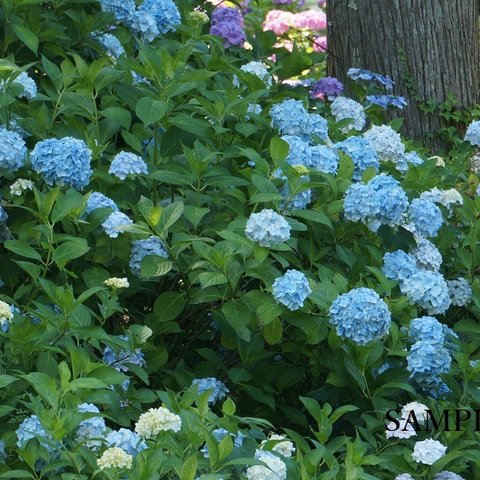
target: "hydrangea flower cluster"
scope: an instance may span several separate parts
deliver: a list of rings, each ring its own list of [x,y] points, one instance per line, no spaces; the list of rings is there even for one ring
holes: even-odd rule
[[[78,426],[76,433],[76,440],[84,444],[87,448],[95,449],[101,446],[106,429],[105,420],[100,416],[95,416],[82,421]],[[84,403],[77,406],[79,413],[100,413],[100,411],[94,404]]]
[[[25,142],[18,133],[8,130],[4,127],[0,125],[0,143],[3,147],[0,151],[0,167],[12,172],[16,171],[23,166],[27,155],[27,150]]]
[[[418,402],[414,401],[408,403],[403,406],[401,412],[402,418],[407,418],[413,412],[417,420],[420,424],[424,424],[428,417],[428,412],[429,408],[425,405]]]
[[[141,262],[143,258],[149,255],[155,255],[168,258],[168,253],[162,240],[158,237],[154,236],[150,236],[149,238],[135,241],[132,244],[129,266],[132,271],[136,276],[140,276],[141,270]]]
[[[267,441],[269,442],[273,441],[278,442],[272,447],[272,451],[286,458],[290,458],[295,452],[295,447],[293,443],[284,435],[280,435],[271,433],[267,440],[262,441],[261,446],[262,448],[266,445]]]
[[[80,190],[87,186],[93,173],[90,164],[92,156],[92,152],[83,141],[70,137],[66,137],[59,139],[54,138],[41,141],[36,144],[30,156],[33,169],[38,173],[42,175],[46,183],[50,185],[62,185],[71,186]]]
[[[94,37],[97,42],[104,48],[107,55],[115,59],[119,58],[121,55],[125,54],[125,50],[123,46],[117,37],[112,34],[108,33],[102,33]]]
[[[399,171],[403,173],[407,171],[410,165],[417,166],[423,164],[424,160],[414,151],[412,151],[404,154],[402,158],[397,162],[396,167]]]
[[[419,268],[436,271],[438,271],[443,261],[441,254],[435,245],[428,240],[423,238],[418,238],[416,247],[412,249],[410,253],[415,259]]]
[[[104,283],[107,287],[114,289],[127,288],[129,287],[129,283],[127,278],[122,278],[112,277],[105,280]]]
[[[235,435],[222,428],[212,430],[212,434],[218,443],[229,434],[233,439],[233,443],[235,447],[242,447],[245,436],[239,431],[237,435]],[[207,444],[205,444],[200,451],[203,453],[204,458],[209,458],[210,456],[209,450]]]
[[[199,395],[209,390],[211,391],[208,400],[208,404],[215,404],[216,402],[225,398],[229,391],[225,384],[221,381],[213,377],[208,377],[206,378],[194,379],[192,382],[192,386],[196,386]]]
[[[97,460],[97,464],[100,470],[111,469],[131,469],[133,460],[132,456],[130,455],[120,448],[116,447],[111,447],[103,452],[102,456]]]
[[[327,26],[327,20],[326,15],[323,11],[319,10],[309,9],[294,14],[292,18],[291,25],[295,28],[299,29],[316,30],[325,30]]]
[[[398,420],[399,426],[393,421],[389,422],[386,428],[385,435],[387,439],[393,438],[406,439],[416,436],[416,431],[411,424],[412,423],[407,423],[407,418],[402,417],[402,418]]]
[[[95,210],[101,208],[109,208],[115,211],[119,210],[116,204],[113,200],[99,192],[94,191],[88,197],[84,213],[83,212],[82,218],[84,218],[91,214]]]
[[[434,203],[444,205],[450,212],[453,206],[459,206],[463,205],[463,198],[461,194],[454,188],[446,190],[441,190],[437,188],[434,188],[429,191],[422,192],[419,198],[432,201]]]
[[[412,302],[424,309],[430,314],[442,314],[450,307],[451,302],[447,283],[440,273],[432,271],[419,271],[403,281],[400,285],[401,291]]]
[[[139,156],[130,152],[122,151],[115,155],[112,161],[108,172],[121,180],[125,180],[128,175],[148,174],[148,169],[146,164],[144,160]]]
[[[417,263],[413,256],[401,250],[398,250],[394,252],[384,254],[382,270],[386,277],[397,281],[401,283],[414,274],[418,272]]]
[[[395,82],[389,77],[363,69],[355,68],[350,68],[347,72],[347,74],[351,79],[355,81],[374,82],[384,87],[388,90],[390,90],[395,86]]]
[[[140,436],[136,433],[124,428],[122,428],[117,431],[113,431],[109,432],[105,439],[106,444],[110,447],[115,447],[120,448],[126,452],[134,458],[138,453],[147,448],[147,445]]]
[[[260,246],[269,247],[275,244],[284,242],[290,240],[290,232],[291,228],[286,219],[282,216],[270,209],[265,209],[257,213],[252,213],[247,222],[245,232],[246,235],[251,241],[258,242]]]
[[[478,146],[480,146],[480,121],[472,121],[468,127],[465,134],[464,141],[468,142],[473,145]]]
[[[426,341],[443,343],[445,338],[445,332],[444,325],[439,322],[434,317],[428,316],[425,316],[417,318],[411,320],[409,330],[409,338],[411,342],[422,341]]]
[[[243,27],[243,18],[241,12],[235,8],[225,7],[223,8],[216,8],[212,14],[211,23],[210,34],[218,36],[223,39],[224,47],[228,48],[233,45],[242,46],[246,40],[245,33]]]
[[[336,328],[337,335],[343,338],[349,339],[360,345],[365,345],[374,340],[384,337],[388,332],[391,322],[391,314],[386,304],[374,290],[367,288],[357,288],[337,297],[332,304],[329,310],[329,323]]]
[[[364,133],[364,138],[368,140],[376,152],[380,160],[385,162],[390,161],[396,164],[403,161],[403,157],[405,152],[405,147],[399,134],[388,125],[382,125],[380,126],[372,126],[369,130]]]
[[[14,83],[20,84],[23,88],[23,92],[18,95],[18,98],[25,98],[29,100],[35,98],[37,94],[37,87],[35,82],[26,72],[22,72],[13,80],[13,84]]]
[[[446,454],[447,447],[440,443],[438,440],[428,439],[423,441],[419,441],[415,443],[414,448],[412,455],[413,460],[418,463],[422,463],[426,465],[432,465],[438,460]]]
[[[360,131],[363,129],[366,123],[366,118],[365,113],[361,104],[349,98],[340,96],[331,103],[331,111],[335,118],[336,122],[339,122],[346,119],[350,119],[353,121],[340,129],[344,133],[348,133],[353,129]]]
[[[112,13],[117,21],[128,21],[133,15],[135,11],[135,0],[100,0],[101,9],[105,12]]]
[[[14,317],[14,307],[5,302],[0,300],[0,330],[5,333],[9,330],[9,325],[11,321]]]
[[[240,67],[243,72],[248,73],[257,77],[264,82],[267,87],[272,87],[272,78],[268,71],[265,64],[260,61],[252,61]],[[233,86],[240,87],[240,82],[237,76],[234,76],[233,81]]]
[[[438,473],[434,476],[433,480],[465,480],[464,478],[457,474],[449,471],[443,471]]]
[[[290,12],[281,10],[274,10],[267,11],[267,14],[263,26],[264,31],[272,30],[276,35],[282,35],[288,32],[291,27],[293,22],[293,18],[294,14]]]
[[[135,432],[145,439],[155,438],[161,431],[166,431],[171,430],[174,432],[180,432],[182,423],[180,416],[177,415],[171,412],[166,408],[162,407],[155,408],[150,408],[147,412],[142,414],[135,425]]]
[[[20,178],[20,179],[15,180],[15,181],[10,187],[10,194],[13,196],[21,196],[25,190],[32,190],[33,186],[33,182],[30,180]]]
[[[249,467],[246,471],[246,480],[286,480],[287,476],[287,468],[285,463],[277,456],[270,452],[262,450],[256,450],[254,458],[264,463],[266,466],[257,465]]]
[[[351,136],[341,142],[335,144],[333,148],[341,151],[350,157],[354,165],[353,180],[360,180],[363,173],[369,168],[373,168],[377,173],[381,165],[380,164],[376,151],[372,147],[368,140],[362,137],[356,136]]]
[[[329,100],[333,100],[337,97],[343,92],[344,86],[339,80],[334,77],[325,77],[312,84],[310,91],[310,95],[312,98],[321,99],[327,98]]]
[[[408,218],[413,231],[415,234],[421,237],[436,237],[443,223],[443,217],[441,211],[434,203],[429,200],[418,198],[412,201],[408,210]]]
[[[138,8],[138,13],[140,17],[146,18],[149,16],[153,17],[155,24],[154,31],[158,31],[158,35],[163,35],[171,31],[175,31],[177,27],[181,22],[181,18],[180,13],[174,1],[172,0],[143,0],[143,1]]]
[[[29,441],[36,438],[39,442],[41,446],[50,452],[54,451],[52,446],[53,438],[46,432],[39,419],[36,415],[32,415],[23,420],[16,431],[17,441],[16,443],[19,448],[25,448]]]
[[[447,280],[447,282],[450,298],[453,305],[462,307],[467,305],[471,302],[472,296],[472,289],[468,281],[462,277],[457,278],[459,279],[451,280]]]
[[[303,306],[306,299],[312,291],[307,278],[303,273],[293,269],[289,269],[283,276],[276,278],[272,286],[272,292],[275,300],[284,305],[291,311],[297,310]]]
[[[292,197],[290,191],[288,184],[285,184],[280,188],[279,193],[285,198],[280,203],[280,208],[290,212],[293,211],[306,209],[308,205],[312,202],[313,198],[312,190],[310,189],[303,190]],[[302,179],[308,181],[308,177],[304,176],[303,175]]]
[[[304,166],[329,174],[336,175],[339,164],[339,157],[336,151],[324,145],[314,145],[309,148],[309,154],[304,162]]]
[[[408,104],[404,97],[400,96],[388,95],[366,95],[366,100],[373,104],[377,105],[383,108],[383,109],[387,109],[391,107],[397,108],[403,110],[404,107],[408,105]]]
[[[106,234],[111,238],[117,238],[120,233],[122,233],[122,228],[134,223],[126,214],[116,211],[109,215],[101,225]]]

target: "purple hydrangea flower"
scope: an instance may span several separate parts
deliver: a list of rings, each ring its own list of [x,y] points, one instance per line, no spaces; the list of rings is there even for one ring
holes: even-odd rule
[[[387,95],[370,95],[365,98],[371,103],[386,109],[390,107],[394,107],[400,109],[402,109],[409,104],[408,103],[403,96]]]
[[[325,97],[329,99],[332,97],[336,97],[340,95],[343,91],[343,85],[340,81],[333,77],[324,77],[318,81],[313,84],[310,90],[310,96],[313,98],[319,98],[323,99]]]

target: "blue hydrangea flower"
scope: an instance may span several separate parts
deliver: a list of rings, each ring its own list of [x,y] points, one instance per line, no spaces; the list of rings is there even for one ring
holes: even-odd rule
[[[24,419],[16,431],[17,439],[17,446],[24,449],[30,440],[37,438],[41,446],[50,452],[53,452],[52,442],[53,440],[51,436],[46,432],[39,419],[36,415],[32,415]]]
[[[410,165],[412,165],[417,166],[423,164],[423,160],[416,152],[412,151],[412,152],[405,153],[401,159],[397,161],[396,167],[399,171],[403,172],[407,171]]]
[[[338,169],[339,161],[338,155],[335,151],[328,147],[324,145],[318,145],[309,147],[309,154],[304,165],[310,168],[329,174],[336,175]]]
[[[387,95],[367,95],[366,100],[373,104],[377,105],[385,109],[392,107],[397,108],[403,110],[404,107],[409,105],[403,96]]]
[[[208,378],[194,379],[192,382],[192,387],[196,386],[198,394],[200,395],[209,390],[211,391],[208,400],[208,404],[215,404],[216,402],[225,398],[229,391],[225,384],[221,381],[213,377],[206,377]]]
[[[212,430],[212,434],[218,443],[225,437],[229,434],[233,439],[234,447],[242,447],[245,436],[240,432],[236,435],[233,434],[222,428]],[[209,451],[208,446],[206,443],[203,448],[199,451],[203,452],[204,458],[209,458]]]
[[[312,291],[307,278],[303,273],[293,269],[289,269],[283,276],[276,278],[272,287],[272,292],[275,300],[284,305],[291,311],[297,310],[303,306],[306,299]]]
[[[357,81],[371,82],[375,82],[389,90],[393,89],[395,83],[390,77],[369,71],[370,70],[355,68],[350,68],[347,72],[347,74],[352,80]]]
[[[117,37],[112,34],[108,33],[104,33],[95,36],[95,40],[104,48],[107,55],[115,59],[119,58],[121,55],[125,54],[125,50],[123,46]]]
[[[467,280],[462,277],[460,277],[454,280],[447,280],[448,289],[452,305],[459,306],[464,306],[468,305],[471,301],[473,293],[471,286]]]
[[[306,133],[305,129],[308,122],[308,113],[301,100],[287,99],[280,103],[273,105],[270,110],[270,116],[272,120],[272,127],[277,129],[282,135],[300,136]]]
[[[377,201],[378,211],[376,218],[380,223],[390,225],[395,225],[400,223],[402,215],[406,210],[408,206],[408,199],[405,192],[400,186],[399,182],[389,175],[381,174],[372,178],[368,184],[368,188],[374,195]]]
[[[22,98],[31,99],[35,98],[37,94],[37,87],[35,82],[26,72],[22,72],[12,82],[19,84],[24,88],[23,92],[18,95],[18,98]]]
[[[415,258],[401,250],[390,253],[386,253],[383,258],[384,263],[382,267],[383,272],[387,278],[402,282],[418,271],[417,264]]]
[[[353,129],[360,131],[363,129],[366,123],[366,116],[362,105],[350,98],[338,96],[331,104],[331,110],[336,122],[339,122],[346,119],[350,119],[352,120],[348,125],[344,126],[340,129],[343,133],[347,133]]]
[[[67,185],[81,190],[88,185],[92,172],[90,165],[92,152],[83,141],[70,137],[66,137],[59,139],[49,139],[38,142],[35,146],[30,156],[33,169],[38,173],[42,175],[46,183],[50,185]]]
[[[414,233],[423,237],[436,237],[443,223],[443,219],[441,211],[438,206],[429,200],[418,198],[412,201],[408,210],[408,217],[414,229]]]
[[[318,114],[312,113],[314,114],[308,114],[307,123],[305,127],[305,132],[304,130],[305,135],[316,135],[323,140],[326,140],[328,137],[328,122],[325,118]]]
[[[272,79],[265,64],[260,61],[252,61],[240,67],[243,72],[248,73],[257,77],[264,82],[267,87],[272,87]],[[235,74],[232,82],[235,87],[240,87],[240,82],[237,76]]]
[[[181,24],[181,18],[180,13],[174,1],[172,0],[144,0],[140,5],[138,9],[140,14],[145,14],[152,15],[156,22],[156,26],[160,35],[163,35],[168,32],[176,30],[177,26]]]
[[[419,385],[425,389],[433,388],[435,391],[442,382],[440,376],[441,375],[449,372],[451,365],[451,357],[449,351],[439,342],[424,340],[420,340],[413,344],[407,356],[407,370],[411,373],[413,378]]]
[[[84,444],[87,448],[96,449],[102,445],[102,442],[106,428],[105,420],[100,416],[93,416],[85,420],[81,421],[76,430],[76,440]],[[99,414],[101,412],[94,404],[84,403],[77,406],[79,413],[95,413]]]
[[[257,213],[252,213],[249,218],[246,225],[245,234],[251,241],[257,242],[262,246],[268,247],[274,244],[289,241],[291,228],[286,219],[282,216],[270,209],[265,209]]]
[[[111,208],[114,212],[119,210],[116,204],[113,200],[99,192],[93,191],[89,196],[87,201],[85,210],[83,216],[86,217],[91,214],[95,210],[101,208]]]
[[[396,164],[402,161],[405,151],[405,147],[399,134],[388,125],[382,125],[380,126],[373,126],[363,135],[365,139],[369,141],[371,145],[377,153],[380,161],[390,161]]]
[[[336,332],[338,336],[349,339],[360,345],[365,345],[374,340],[382,338],[388,333],[391,321],[391,314],[386,304],[374,290],[367,288],[357,288],[337,297],[332,304],[329,310],[329,323],[336,328]]]
[[[473,145],[480,146],[480,121],[473,121],[468,127],[463,141],[467,141]]]
[[[12,172],[17,170],[22,167],[25,161],[27,153],[27,150],[25,142],[19,134],[13,131],[8,130],[4,127],[0,125],[0,143],[3,147],[0,151],[0,167],[8,170]]]
[[[284,184],[279,191],[284,198],[280,203],[280,208],[290,212],[297,210],[302,210],[306,209],[309,204],[313,201],[313,195],[311,189],[306,189],[290,198],[290,192],[288,184]]]
[[[263,109],[262,109],[261,105],[252,103],[249,103],[247,109],[247,113],[245,116],[245,120],[248,121],[252,118],[251,117],[249,114],[259,115],[261,114]]]
[[[111,238],[117,238],[120,233],[122,233],[121,227],[124,227],[134,223],[126,214],[119,211],[115,211],[109,215],[101,225],[106,234]]]
[[[6,459],[7,459],[6,446],[4,441],[2,440],[0,440],[0,463],[5,463]]]
[[[424,309],[430,314],[442,314],[448,309],[451,303],[447,284],[443,277],[440,273],[431,271],[419,271],[408,278],[400,285],[401,291],[412,302]]]
[[[457,474],[453,472],[447,471],[443,471],[438,473],[434,476],[433,480],[465,480],[464,478]]]
[[[446,325],[442,324],[436,319],[430,316],[425,316],[413,319],[412,318],[409,329],[409,338],[411,342],[421,341],[438,342],[443,344],[445,337],[445,329]]]
[[[105,12],[112,13],[117,21],[128,21],[133,15],[135,11],[136,5],[134,0],[100,0],[101,9]]]
[[[421,268],[429,270],[438,271],[443,261],[441,254],[435,245],[426,239],[420,238],[417,241],[417,246],[411,250],[410,254],[415,258],[418,265]]]
[[[147,174],[148,172],[147,166],[144,160],[139,156],[130,152],[126,152],[122,151],[115,156],[112,161],[108,172],[112,174],[121,180],[125,180],[128,175],[143,174]]]
[[[151,42],[158,37],[160,33],[158,29],[156,20],[154,16],[146,12],[136,11],[131,18],[128,23],[128,25],[133,32],[141,37],[143,41],[147,42]]]
[[[0,222],[5,222],[7,220],[8,216],[7,212],[4,210],[3,206],[0,205]]]
[[[364,171],[370,168],[374,168],[377,173],[380,166],[378,157],[376,152],[372,147],[369,141],[362,137],[356,136],[352,136],[334,145],[334,148],[341,151],[350,157],[354,165],[353,180],[360,180]]]
[[[372,219],[377,215],[379,208],[376,198],[371,193],[367,185],[359,183],[354,183],[347,189],[344,200],[344,212],[345,218],[351,221],[359,221],[366,222]]]
[[[306,166],[310,163],[311,147],[308,142],[299,136],[285,135],[280,138],[289,144],[289,152],[285,160],[288,164],[292,165],[302,165]]]
[[[130,455],[134,457],[139,453],[147,448],[147,445],[143,439],[136,433],[130,430],[121,427],[118,431],[113,431],[109,432],[105,439],[106,444],[110,447],[116,447],[120,448],[126,452]]]
[[[135,275],[139,276],[141,271],[141,262],[144,257],[150,255],[155,255],[168,258],[168,254],[163,242],[159,237],[151,236],[149,238],[135,241],[132,243],[132,247],[129,264],[130,268]]]

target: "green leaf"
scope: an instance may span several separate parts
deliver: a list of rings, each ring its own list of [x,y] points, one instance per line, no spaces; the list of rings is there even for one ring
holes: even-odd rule
[[[3,374],[5,375],[0,375],[0,388],[3,388],[20,379],[17,378],[9,375]]]
[[[284,140],[278,137],[273,137],[270,142],[270,153],[272,157],[273,161],[277,163],[283,161],[288,156],[289,150],[289,144]]]
[[[163,210],[162,215],[160,221],[160,226],[163,232],[167,231],[182,215],[184,210],[184,204],[180,201],[176,201],[166,206]]]
[[[164,170],[158,170],[150,174],[150,178],[152,178],[161,182],[169,184],[183,186],[187,185],[191,185],[192,181],[189,177],[183,174],[177,172]]]
[[[26,471],[22,470],[10,470],[1,474],[0,473],[0,478],[14,479],[19,478],[27,478],[34,479],[35,477],[30,473]]]
[[[282,322],[280,319],[276,318],[265,326],[263,329],[263,335],[266,342],[271,345],[279,343],[281,340],[283,331]]]
[[[161,120],[165,115],[167,111],[167,103],[163,101],[157,100],[151,97],[145,97],[138,101],[136,106],[135,111],[137,115],[146,127],[150,125]]]
[[[152,277],[156,277],[164,275],[170,271],[173,267],[173,263],[169,260],[159,256],[153,255],[147,255],[142,259],[141,264],[141,277],[148,278]]]
[[[251,331],[247,327],[249,323],[250,312],[249,312],[244,304],[237,300],[236,300],[225,303],[222,307],[222,311],[225,317],[230,325],[235,331],[242,340],[249,342],[251,337]]]
[[[36,34],[29,29],[17,23],[11,24],[13,30],[15,34],[33,53],[37,54],[39,43],[39,39]]]
[[[197,455],[193,454],[185,460],[181,468],[179,475],[179,480],[194,480],[196,475],[197,467]]]
[[[61,269],[63,269],[67,262],[80,257],[89,251],[90,247],[88,245],[86,240],[82,238],[78,238],[74,240],[69,240],[63,243],[57,248],[55,250],[53,254],[52,259],[57,265]]]
[[[54,224],[66,217],[72,210],[77,209],[82,205],[83,201],[83,196],[79,192],[72,188],[71,188],[61,197],[57,199],[51,213],[51,220]]]
[[[44,373],[38,372],[33,372],[26,375],[21,375],[21,377],[31,384],[39,395],[44,398],[47,403],[54,409],[57,409],[59,401],[60,395],[57,389],[56,383],[54,379],[48,375]]]
[[[228,434],[224,436],[224,438],[219,442],[218,449],[219,461],[222,461],[232,453],[234,447],[232,439],[230,434]]]
[[[316,210],[298,210],[291,213],[291,215],[307,220],[314,222],[323,224],[327,226],[331,229],[333,228],[331,221],[326,214],[320,211]]]
[[[181,293],[175,292],[164,292],[159,296],[155,302],[154,307],[155,317],[157,321],[164,322],[171,321],[178,317],[183,311],[185,307],[185,301],[184,297]]]
[[[35,249],[31,247],[27,244],[22,241],[18,240],[7,240],[3,243],[5,248],[20,256],[36,260],[41,260],[41,256]]]
[[[110,388],[103,382],[96,378],[88,377],[86,378],[79,378],[72,381],[68,386],[67,391],[71,391],[75,392],[79,389],[106,389]]]
[[[131,120],[131,115],[129,111],[123,108],[117,107],[110,107],[98,112],[106,118],[113,120],[119,124],[127,130],[130,128]]]

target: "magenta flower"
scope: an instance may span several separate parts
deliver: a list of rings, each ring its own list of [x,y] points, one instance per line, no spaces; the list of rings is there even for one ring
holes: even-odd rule
[[[267,14],[263,26],[264,31],[271,30],[277,35],[281,35],[284,34],[291,28],[294,15],[290,12],[279,10],[270,10]]]
[[[327,26],[327,20],[326,15],[323,11],[315,10],[307,10],[295,14],[293,20],[293,26],[300,29],[319,30],[325,30]]]
[[[313,50],[318,53],[325,53],[327,50],[327,37],[325,36],[318,36],[314,38],[313,46]]]

